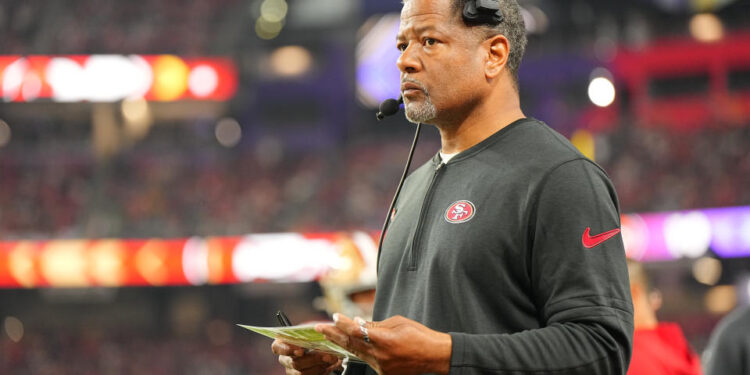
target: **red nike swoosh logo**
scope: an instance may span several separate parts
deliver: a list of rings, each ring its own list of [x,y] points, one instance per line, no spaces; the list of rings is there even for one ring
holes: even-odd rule
[[[591,236],[590,233],[590,227],[587,227],[583,233],[582,240],[583,246],[590,249],[604,242],[613,237],[621,231],[620,227],[597,235]]]

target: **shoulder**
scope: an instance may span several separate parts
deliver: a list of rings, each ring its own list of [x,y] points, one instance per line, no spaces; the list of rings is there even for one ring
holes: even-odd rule
[[[750,307],[746,307],[734,311],[721,320],[711,336],[708,346],[703,354],[703,360],[707,374],[716,374],[737,373],[739,368],[748,354],[750,354],[750,337],[747,333],[750,328]]]
[[[725,317],[719,324],[716,330],[717,337],[722,341],[726,340],[728,341],[741,340],[747,338],[747,332],[750,331],[750,307],[746,307],[734,311]]]
[[[604,172],[596,163],[585,156],[562,135],[543,122],[532,118],[528,118],[510,128],[505,136],[492,144],[488,154],[501,158],[505,161],[509,161],[533,173],[544,175],[559,169],[566,170],[565,165],[569,163],[586,165],[587,168],[593,168]]]

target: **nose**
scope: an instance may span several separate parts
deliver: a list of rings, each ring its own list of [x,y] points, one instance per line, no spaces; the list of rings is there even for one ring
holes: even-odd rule
[[[410,45],[402,52],[397,61],[397,66],[400,71],[404,73],[413,73],[419,71],[421,68],[421,64],[419,59],[418,59],[414,50]]]

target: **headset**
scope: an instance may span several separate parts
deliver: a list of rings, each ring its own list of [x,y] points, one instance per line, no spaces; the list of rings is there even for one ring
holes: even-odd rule
[[[499,0],[468,0],[465,4],[462,13],[464,22],[469,26],[478,25],[488,25],[495,26],[503,22],[503,15],[500,7]]]

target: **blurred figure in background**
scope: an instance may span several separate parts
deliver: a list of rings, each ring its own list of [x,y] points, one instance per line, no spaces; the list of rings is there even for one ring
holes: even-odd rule
[[[324,276],[319,281],[323,294],[322,298],[315,301],[316,308],[324,310],[331,316],[335,313],[342,313],[348,316],[358,316],[368,320],[372,319],[377,279],[376,263],[377,259],[377,249],[373,242],[355,235],[351,241],[341,241],[342,255],[342,266],[333,269]]]
[[[737,375],[746,375],[750,374],[750,306],[737,309],[721,320],[711,337],[708,347],[704,355],[704,366],[706,375],[722,375],[726,374]]]
[[[627,375],[698,375],[702,373],[699,359],[689,346],[680,327],[676,323],[658,322],[656,312],[661,306],[661,296],[659,292],[651,288],[647,275],[642,265],[635,261],[628,259],[628,269],[634,312],[634,324],[633,353]]]

